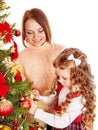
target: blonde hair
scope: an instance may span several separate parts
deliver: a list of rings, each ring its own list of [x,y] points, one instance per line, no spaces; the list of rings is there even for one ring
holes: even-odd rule
[[[62,111],[66,111],[66,109],[69,103],[71,102],[72,97],[73,93],[74,95],[73,88],[72,86],[77,84],[79,87],[79,89],[83,97],[84,99],[85,97],[86,102],[84,104],[84,108],[86,108],[84,112],[83,110],[83,121],[87,129],[88,128],[89,130],[93,130],[93,123],[95,119],[95,115],[94,111],[96,106],[95,104],[96,100],[95,89],[96,87],[94,81],[94,77],[91,72],[91,69],[90,64],[87,63],[87,57],[82,51],[77,48],[68,48],[66,49],[62,52],[61,53],[55,60],[53,63],[54,67],[57,68],[63,69],[70,68],[70,78],[72,85],[70,88],[70,92],[67,95],[66,99],[62,104]],[[80,64],[78,65],[77,66],[74,59],[68,59],[68,58],[71,54],[73,55],[75,59],[81,60]]]

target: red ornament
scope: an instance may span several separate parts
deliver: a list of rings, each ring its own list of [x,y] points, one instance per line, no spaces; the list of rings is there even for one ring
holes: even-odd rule
[[[30,127],[29,130],[36,130],[36,128],[32,127]]]
[[[14,120],[13,125],[13,130],[17,130],[18,126],[18,121],[16,120]]]
[[[15,36],[20,36],[21,34],[20,30],[15,30]]]
[[[30,99],[24,98],[24,99],[20,104],[23,108],[28,109],[30,109],[31,105],[31,103]]]
[[[16,43],[13,39],[14,50],[14,54],[13,52],[11,56],[11,61],[15,60],[18,56],[18,48]]]
[[[22,77],[20,72],[19,70],[16,74],[16,77],[15,78],[17,82],[18,82],[22,81]]]
[[[11,102],[10,101],[5,99],[4,97],[0,102],[0,116],[7,116],[11,114],[13,110],[13,106]]]

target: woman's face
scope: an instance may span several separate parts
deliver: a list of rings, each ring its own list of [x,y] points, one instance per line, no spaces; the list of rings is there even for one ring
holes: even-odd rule
[[[32,46],[39,47],[43,45],[46,41],[46,37],[45,33],[43,29],[40,25],[41,24],[39,24],[33,19],[28,19],[25,23],[25,36],[26,34],[25,40],[31,44]]]
[[[58,78],[58,81],[64,86],[68,88],[69,88],[71,84],[70,77],[70,70],[68,69],[64,69],[56,68],[56,74]]]

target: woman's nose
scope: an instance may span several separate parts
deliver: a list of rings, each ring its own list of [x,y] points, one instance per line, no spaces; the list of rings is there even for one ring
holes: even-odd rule
[[[36,31],[35,33],[34,31],[33,38],[37,39],[39,35]]]

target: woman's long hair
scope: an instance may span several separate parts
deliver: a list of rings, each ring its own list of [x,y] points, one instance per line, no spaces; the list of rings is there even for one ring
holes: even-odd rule
[[[26,10],[23,16],[22,21],[22,41],[24,46],[26,47],[24,40],[25,40],[25,24],[28,19],[33,19],[37,22],[38,22],[45,32],[46,36],[46,41],[50,43],[51,43],[51,30],[48,19],[44,12],[40,9],[36,8],[33,8],[29,10]]]

